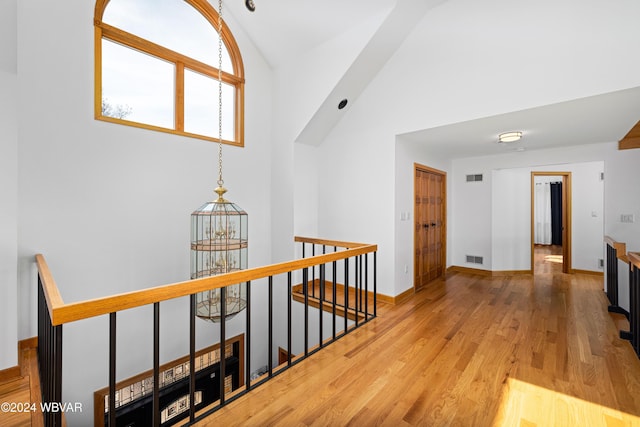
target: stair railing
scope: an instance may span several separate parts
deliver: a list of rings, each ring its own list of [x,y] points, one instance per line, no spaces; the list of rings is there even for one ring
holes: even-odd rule
[[[629,268],[630,305],[629,316],[630,330],[629,332],[631,344],[639,358],[640,356],[640,252],[628,252]]]
[[[190,323],[184,326],[190,333],[190,402],[194,402],[195,376],[195,343],[196,293],[220,288],[223,300],[226,287],[245,282],[247,287],[244,384],[226,396],[224,381],[220,381],[219,400],[205,407],[189,406],[187,425],[195,423],[301,361],[330,343],[370,321],[376,317],[375,301],[377,289],[376,259],[377,245],[333,241],[296,237],[296,241],[335,247],[333,251],[291,261],[145,289],[80,302],[64,303],[43,255],[36,255],[38,274],[38,350],[43,404],[62,402],[63,385],[62,366],[62,332],[64,324],[107,315],[109,327],[109,396],[107,425],[116,426],[116,338],[117,312],[153,304],[154,337],[153,342],[154,365],[153,406],[153,426],[160,426],[159,373],[160,302],[190,296]],[[302,275],[305,284],[312,269],[312,275],[317,271],[322,282],[330,270],[334,282],[341,281],[348,289],[351,285],[349,274],[355,274],[349,263],[356,266],[354,288],[374,296],[373,308],[361,299],[352,309],[356,314],[356,321],[348,323],[346,319],[341,334],[336,334],[336,317],[333,322],[333,334],[325,339],[321,310],[319,325],[318,345],[309,345],[308,298],[305,304],[304,350],[295,356],[292,345],[292,291],[294,275]],[[274,303],[273,296],[274,278],[279,278],[280,285],[286,282],[287,292],[287,361],[274,369],[272,357],[274,353],[273,330]],[[268,372],[257,378],[251,378],[251,321],[268,323]],[[268,287],[268,319],[252,319],[251,298],[252,281],[261,286],[264,278]],[[225,322],[220,322],[220,378],[225,378]],[[62,426],[62,410],[43,413],[45,426]],[[344,267],[337,266],[344,262]]]
[[[605,236],[604,240],[606,245],[606,285],[607,289],[606,293],[610,303],[607,311],[623,314],[628,318],[629,314],[626,310],[619,305],[619,288],[618,265],[618,261],[621,261],[629,265],[629,261],[626,252],[626,244],[615,240],[609,236]]]

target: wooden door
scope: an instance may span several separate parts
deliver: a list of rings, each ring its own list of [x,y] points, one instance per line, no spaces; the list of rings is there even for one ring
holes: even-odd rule
[[[414,217],[414,244],[415,248],[414,263],[414,287],[416,291],[444,274],[446,258],[446,173],[419,165],[415,165],[415,179],[414,188],[415,194]]]

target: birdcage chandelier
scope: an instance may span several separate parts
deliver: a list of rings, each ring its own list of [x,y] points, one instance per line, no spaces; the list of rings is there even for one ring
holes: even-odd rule
[[[241,207],[223,198],[226,191],[222,174],[222,103],[222,0],[219,0],[218,9],[218,136],[218,186],[214,191],[218,197],[202,205],[191,214],[191,279],[195,279],[247,269],[248,235],[248,215]],[[201,292],[196,295],[196,316],[207,321],[218,322],[224,319],[230,319],[246,307],[247,294],[245,282],[226,287],[223,293],[220,288]]]

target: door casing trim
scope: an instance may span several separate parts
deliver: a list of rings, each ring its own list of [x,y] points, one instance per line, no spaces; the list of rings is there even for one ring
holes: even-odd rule
[[[535,207],[534,203],[535,181],[535,176],[561,176],[563,185],[562,187],[563,221],[564,226],[563,233],[563,273],[573,273],[571,256],[572,250],[571,246],[572,232],[572,217],[571,182],[572,172],[563,172],[531,171],[531,208],[530,233],[531,270],[534,274],[534,212]]]

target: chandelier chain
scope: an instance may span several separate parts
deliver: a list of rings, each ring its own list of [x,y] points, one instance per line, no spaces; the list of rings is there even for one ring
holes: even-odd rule
[[[224,184],[222,172],[222,129],[223,125],[222,106],[222,42],[223,44],[222,35],[222,0],[218,0],[218,31],[219,35],[218,40],[218,133],[219,131],[218,140],[219,149],[218,152],[218,170],[219,168],[218,184],[220,187]]]

